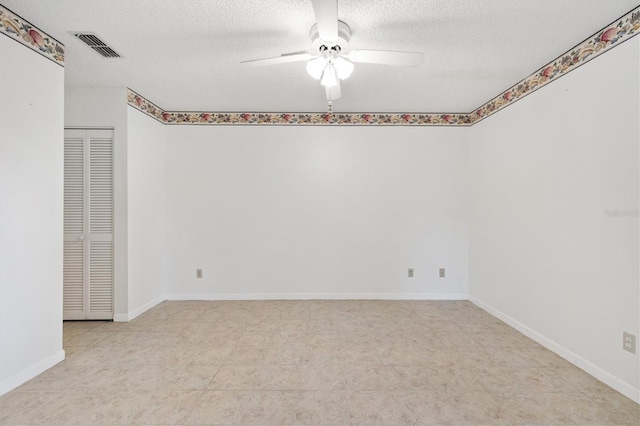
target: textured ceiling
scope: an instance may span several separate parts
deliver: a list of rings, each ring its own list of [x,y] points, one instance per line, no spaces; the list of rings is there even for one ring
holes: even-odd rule
[[[130,87],[167,110],[250,111],[323,111],[326,107],[325,93],[321,85],[306,74],[303,62],[256,68],[240,66],[240,61],[280,55],[282,53],[310,49],[309,30],[314,23],[313,9],[309,0],[0,0],[4,5],[65,44],[66,50],[65,84],[70,87]],[[419,51],[425,54],[426,61],[416,69],[357,63],[354,74],[342,84],[342,99],[334,102],[334,111],[345,112],[373,111],[386,112],[470,112],[638,5],[638,0],[340,0],[338,8],[339,18],[351,25],[352,37],[348,48]],[[78,31],[95,32],[124,57],[117,59],[104,59],[69,34]]]

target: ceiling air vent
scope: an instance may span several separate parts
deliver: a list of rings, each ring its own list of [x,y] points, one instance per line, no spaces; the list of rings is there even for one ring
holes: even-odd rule
[[[104,42],[96,35],[91,33],[74,33],[74,36],[86,44],[92,49],[104,57],[111,58],[116,58],[121,56],[114,50]]]

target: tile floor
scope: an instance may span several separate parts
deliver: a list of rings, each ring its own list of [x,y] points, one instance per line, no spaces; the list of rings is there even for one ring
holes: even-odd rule
[[[196,302],[165,302],[130,323],[90,322],[68,322],[64,324],[64,344],[67,360],[0,398],[0,424],[108,425],[113,424],[230,425],[478,425],[511,424],[640,425],[640,406],[578,369],[470,303],[445,301],[242,301]]]

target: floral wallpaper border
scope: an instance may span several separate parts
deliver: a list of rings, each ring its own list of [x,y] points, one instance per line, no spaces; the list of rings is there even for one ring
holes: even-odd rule
[[[129,105],[135,108],[153,118],[165,124],[164,118],[167,113],[165,112],[159,107],[150,101],[140,95],[131,89],[129,87],[127,90],[127,101]]]
[[[43,31],[3,6],[0,4],[0,32],[26,46],[56,63],[64,67],[65,55],[64,45]]]
[[[640,33],[640,6],[639,6],[568,51],[496,97],[469,113],[311,113],[235,112],[179,112],[165,111],[132,90],[128,89],[128,104],[165,124],[188,125],[406,125],[429,126],[470,126],[482,120],[607,51]]]
[[[297,113],[241,112],[175,112],[165,111],[130,88],[126,94],[128,104],[155,119],[165,124],[220,125],[375,125],[469,125],[469,114],[430,114],[410,113],[400,114],[378,113]]]
[[[272,113],[264,112],[174,112],[164,111],[156,105],[132,90],[128,89],[128,104],[155,119],[165,124],[189,125],[444,125],[469,125],[469,114],[419,114],[415,113],[399,114],[377,113]]]
[[[165,111],[142,96],[128,88],[128,104],[159,121],[165,124],[189,125],[406,125],[429,126],[469,126],[484,119],[551,82],[640,33],[640,5],[516,84],[470,113],[333,113],[205,112],[179,112]],[[64,67],[65,56],[64,45],[27,21],[0,4],[0,32]]]
[[[627,40],[640,33],[640,6],[639,6],[571,49],[504,92],[492,99],[469,114],[471,125],[491,115],[571,71]]]

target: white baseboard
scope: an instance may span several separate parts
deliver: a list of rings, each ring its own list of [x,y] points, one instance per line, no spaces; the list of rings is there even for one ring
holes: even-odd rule
[[[127,314],[114,314],[113,322],[126,322],[130,321],[152,308],[166,300],[166,296],[162,295],[143,305],[131,311]]]
[[[33,365],[10,377],[1,381],[0,382],[0,396],[16,388],[31,379],[42,373],[65,359],[65,350],[60,350],[60,351],[40,361]]]
[[[640,390],[625,382],[603,369],[599,367],[559,344],[486,303],[470,295],[468,300],[497,318],[501,320],[517,330],[586,372],[637,403],[640,403]]]
[[[324,300],[433,300],[468,300],[467,294],[449,293],[451,294],[431,293],[237,293],[233,294],[227,293],[199,293],[185,294],[180,293],[165,295],[166,300],[178,301],[193,300]]]
[[[127,314],[114,314],[113,321],[116,322],[128,322],[129,320],[129,315]]]

